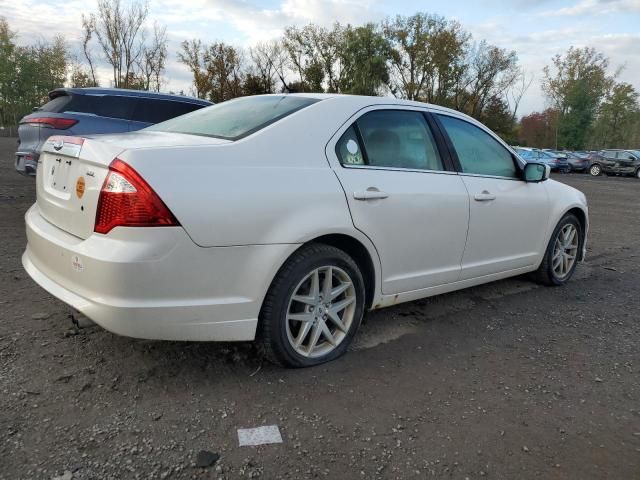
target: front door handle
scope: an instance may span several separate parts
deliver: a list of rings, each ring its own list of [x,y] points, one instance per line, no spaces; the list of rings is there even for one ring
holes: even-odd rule
[[[389,196],[386,192],[380,191],[378,189],[370,188],[365,191],[353,192],[353,199],[360,200],[367,201],[365,200],[385,199]]]
[[[491,201],[496,199],[496,196],[492,194],[486,190],[485,189],[482,193],[474,195],[474,199],[477,201]]]

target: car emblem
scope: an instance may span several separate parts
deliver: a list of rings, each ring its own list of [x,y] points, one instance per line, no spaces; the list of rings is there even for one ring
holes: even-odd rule
[[[62,140],[55,140],[52,144],[53,148],[57,151],[61,150],[62,149],[64,145],[64,141]]]

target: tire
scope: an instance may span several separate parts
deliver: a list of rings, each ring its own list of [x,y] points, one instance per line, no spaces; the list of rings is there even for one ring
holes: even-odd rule
[[[583,243],[583,233],[581,224],[575,215],[569,213],[563,217],[557,225],[552,234],[543,259],[541,264],[536,272],[534,272],[534,278],[540,283],[550,286],[559,286],[568,282],[574,274],[580,256]],[[570,231],[572,226],[575,230],[576,239],[575,250],[567,248],[564,252],[572,252],[574,258],[570,266],[564,274],[560,274],[554,266],[556,265],[556,241],[563,243],[563,232]]]
[[[265,357],[270,361],[283,366],[296,368],[313,366],[333,360],[344,354],[356,333],[364,315],[365,303],[365,290],[363,277],[355,261],[343,251],[331,246],[317,243],[302,247],[291,256],[280,269],[272,283],[263,303],[259,319],[258,339]],[[330,289],[334,293],[344,286],[344,291],[333,299],[322,296]],[[328,289],[324,282],[330,273],[332,279]],[[349,304],[336,312],[341,305]],[[333,340],[331,343],[325,329]],[[317,288],[313,290],[314,280]]]
[[[640,179],[640,168],[638,168],[635,173],[635,177],[639,179]]]
[[[589,167],[589,173],[593,176],[598,176],[602,174],[602,169],[600,165],[598,164],[594,164]]]

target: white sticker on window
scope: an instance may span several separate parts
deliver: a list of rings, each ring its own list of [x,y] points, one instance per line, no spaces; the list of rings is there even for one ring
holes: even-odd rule
[[[352,139],[349,139],[346,145],[346,147],[349,153],[355,155],[358,151],[359,150],[357,142]]]

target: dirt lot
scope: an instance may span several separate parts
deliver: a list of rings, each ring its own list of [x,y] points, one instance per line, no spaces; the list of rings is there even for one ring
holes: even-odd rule
[[[284,370],[261,362],[250,344],[207,344],[140,341],[116,336],[95,327],[71,332],[67,308],[35,285],[21,268],[20,258],[25,244],[22,215],[34,199],[33,180],[14,174],[11,159],[15,140],[0,138],[0,479],[52,478],[66,473],[66,478],[387,478],[449,478],[640,479],[640,182],[634,179],[561,175],[553,177],[582,189],[589,199],[592,223],[587,263],[581,264],[574,280],[564,288],[544,288],[520,277],[370,314],[353,351],[335,363],[307,370]],[[238,447],[237,428],[263,425],[278,424],[284,443],[258,447]],[[194,467],[200,449],[220,453],[218,464],[206,470]]]

